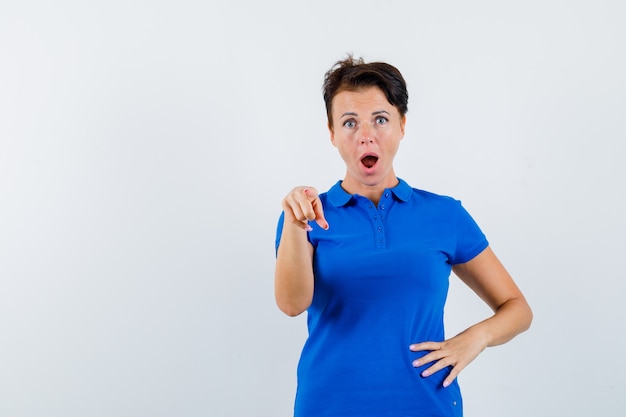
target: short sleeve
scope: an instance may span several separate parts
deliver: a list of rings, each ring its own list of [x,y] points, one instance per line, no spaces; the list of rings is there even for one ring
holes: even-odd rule
[[[280,242],[280,240],[284,223],[284,212],[281,212],[281,214],[278,220],[276,233],[275,244],[275,250],[277,254],[277,252]]]
[[[455,265],[464,263],[470,261],[484,250],[489,244],[484,234],[478,225],[472,217],[462,205],[460,201],[457,201],[456,220],[456,246],[453,258],[451,260],[451,264]]]

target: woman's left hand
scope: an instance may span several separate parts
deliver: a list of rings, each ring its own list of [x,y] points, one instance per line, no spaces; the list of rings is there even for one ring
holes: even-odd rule
[[[429,351],[431,352],[422,357],[413,361],[413,366],[418,367],[433,362],[432,366],[423,371],[421,375],[427,377],[447,367],[452,366],[450,373],[443,382],[444,387],[449,386],[463,369],[479,355],[488,346],[488,341],[486,337],[482,335],[479,329],[472,327],[452,338],[441,342],[429,341],[410,345],[410,350],[415,352],[424,351]]]

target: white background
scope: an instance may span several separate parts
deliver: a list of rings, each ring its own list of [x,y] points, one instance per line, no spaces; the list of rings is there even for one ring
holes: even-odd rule
[[[342,163],[328,139],[321,88],[324,71],[348,53],[394,64],[404,73],[410,93],[407,133],[396,161],[396,172],[413,186],[462,199],[528,298],[536,316],[531,330],[505,346],[487,349],[461,376],[466,416],[621,416],[626,415],[624,335],[626,279],[623,266],[626,203],[624,159],[626,155],[626,7],[623,1],[327,1],[87,1],[4,1],[0,6],[0,417],[142,416],[288,416],[292,413],[296,364],[305,335],[305,315],[292,319],[280,314],[273,300],[274,234],[282,197],[295,185],[306,183],[324,190],[344,175]],[[489,315],[488,309],[453,276],[446,318],[450,335]]]

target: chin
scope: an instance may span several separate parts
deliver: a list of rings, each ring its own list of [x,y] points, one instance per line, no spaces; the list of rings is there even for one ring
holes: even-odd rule
[[[370,175],[361,178],[360,182],[364,185],[372,187],[380,185],[384,180],[384,178],[378,175]]]

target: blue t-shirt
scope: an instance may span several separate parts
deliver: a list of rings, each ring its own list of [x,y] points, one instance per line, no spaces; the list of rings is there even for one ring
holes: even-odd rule
[[[315,280],[313,301],[308,310],[308,338],[303,349],[298,367],[298,384],[295,405],[295,417],[409,417],[445,417],[462,415],[462,401],[457,381],[445,389],[442,384],[449,370],[444,369],[427,378],[420,375],[427,365],[415,369],[411,362],[427,352],[411,352],[408,345],[419,342],[444,340],[443,316],[452,265],[464,263],[472,259],[488,246],[486,238],[474,221],[457,200],[412,188],[401,179],[396,187],[385,190],[377,206],[364,196],[348,194],[338,183],[320,197],[330,229],[325,231],[312,221],[308,238],[315,249],[313,263]],[[276,247],[281,236],[283,220],[282,215],[278,225]]]

